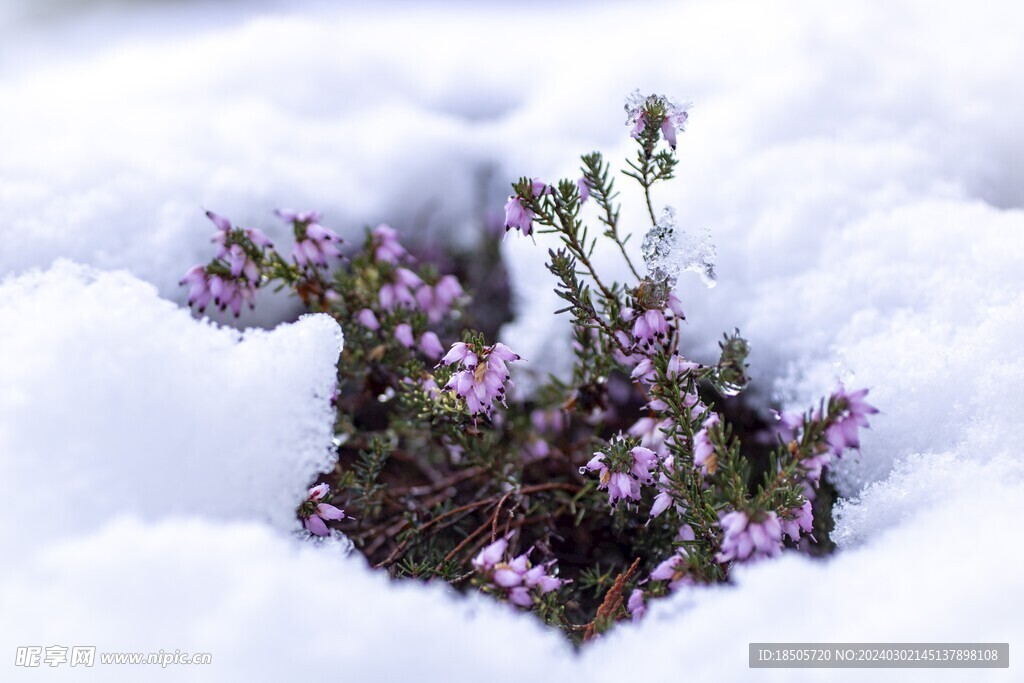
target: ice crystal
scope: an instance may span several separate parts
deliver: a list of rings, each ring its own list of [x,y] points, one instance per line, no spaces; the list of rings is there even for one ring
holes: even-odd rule
[[[642,244],[642,253],[647,269],[648,276],[655,281],[666,281],[672,286],[681,272],[690,271],[697,273],[706,287],[711,288],[718,284],[714,261],[716,254],[716,249],[711,239],[710,230],[705,227],[698,235],[677,230],[676,214],[675,209],[667,205],[654,226],[646,234]]]

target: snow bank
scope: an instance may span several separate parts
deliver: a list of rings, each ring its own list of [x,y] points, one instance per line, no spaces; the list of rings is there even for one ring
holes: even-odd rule
[[[158,298],[154,288],[123,273],[105,273],[61,261],[53,269],[6,280],[0,290],[0,463],[0,503],[6,523],[0,526],[0,544],[22,546],[89,532],[111,517],[129,511],[149,520],[178,515],[200,515],[208,519],[265,521],[282,531],[298,527],[294,512],[313,476],[331,465],[332,411],[330,404],[342,335],[335,321],[326,315],[309,316],[271,332],[253,330],[243,333],[193,320],[188,311]]]

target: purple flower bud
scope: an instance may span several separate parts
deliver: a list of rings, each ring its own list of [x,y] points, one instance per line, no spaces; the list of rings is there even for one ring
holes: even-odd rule
[[[229,232],[232,228],[230,220],[223,216],[209,210],[204,213],[218,229],[225,232]]]
[[[346,518],[344,511],[330,504],[321,503],[317,505],[317,515],[325,520],[340,520]]]
[[[508,542],[506,538],[501,538],[482,549],[472,562],[473,565],[479,569],[489,569],[499,563],[507,550]]]
[[[561,579],[544,573],[540,578],[537,584],[541,594],[546,594],[558,589],[565,582]]]
[[[810,500],[807,500],[801,508],[791,511],[792,516],[789,518],[785,518],[780,521],[782,533],[790,537],[794,542],[800,539],[801,531],[807,534],[811,533],[813,529],[813,508]]]
[[[700,468],[703,476],[714,474],[717,470],[717,456],[709,435],[709,430],[719,424],[718,414],[712,413],[705,421],[701,430],[694,434],[693,443],[693,458],[694,466]]]
[[[513,229],[518,229],[525,235],[532,235],[534,214],[532,210],[524,206],[520,197],[514,195],[509,197],[505,207],[505,225],[506,231]]]
[[[635,588],[631,593],[627,603],[627,609],[631,616],[634,623],[642,619],[647,610],[644,600],[644,594],[641,589]]]
[[[415,343],[411,326],[407,323],[400,323],[395,329],[394,335],[396,340],[400,342],[404,347],[412,349],[415,345]]]
[[[307,499],[299,509],[299,513],[302,518],[305,528],[311,533],[318,536],[329,536],[329,530],[324,520],[341,520],[347,518],[344,511],[334,506],[320,501],[324,500],[329,493],[329,488],[327,484],[321,484],[308,490]]]
[[[329,534],[329,530],[323,520],[317,515],[312,515],[304,520],[304,526],[309,532],[319,536],[326,536]]]
[[[520,585],[522,582],[522,575],[507,566],[500,566],[493,571],[492,579],[497,585],[508,588]]]
[[[510,378],[505,359],[518,360],[519,356],[501,343],[484,349],[484,367],[481,372],[477,367],[478,358],[465,343],[455,343],[440,363],[448,366],[459,361],[466,368],[452,376],[445,388],[453,391],[459,396],[465,399],[469,413],[475,416],[481,413],[490,415],[495,400],[505,403],[505,384]]]
[[[681,554],[676,554],[661,562],[652,572],[649,577],[650,580],[658,581],[671,580],[676,575],[677,569],[680,565],[685,565],[686,561],[686,557]]]
[[[386,224],[382,224],[370,232],[374,245],[374,258],[378,261],[383,261],[396,264],[403,260],[407,260],[408,256],[407,250],[399,243],[397,232],[392,228]]]
[[[589,199],[590,193],[590,187],[589,183],[585,177],[582,177],[575,182],[578,188],[580,199],[580,203],[584,203]]]
[[[357,316],[357,322],[368,329],[375,331],[380,329],[380,324],[373,311],[367,308],[365,308],[360,310]]]
[[[530,608],[533,604],[533,598],[529,593],[527,588],[520,586],[512,589],[509,593],[509,601],[516,605],[525,608]]]
[[[455,342],[446,355],[441,359],[440,364],[445,365],[449,365],[462,362],[470,352],[468,345],[463,342]]]
[[[430,330],[422,334],[420,338],[419,347],[420,351],[427,357],[434,360],[439,359],[444,352],[440,341],[436,334]]]
[[[258,247],[265,248],[269,248],[273,246],[272,242],[266,234],[257,228],[246,228],[245,232],[248,238]]]
[[[763,513],[761,522],[753,522],[745,512],[735,511],[724,515],[720,519],[720,525],[723,531],[721,551],[715,555],[716,562],[741,561],[750,561],[774,555],[782,548],[782,528],[774,512]]]
[[[672,505],[672,497],[668,492],[663,490],[656,495],[650,512],[650,517],[656,518]]]

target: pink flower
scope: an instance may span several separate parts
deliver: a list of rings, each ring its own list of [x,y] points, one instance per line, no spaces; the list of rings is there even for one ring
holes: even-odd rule
[[[801,531],[809,535],[813,530],[813,512],[811,500],[807,500],[802,507],[791,511],[792,517],[783,518],[780,522],[782,533],[788,536],[794,541],[798,541],[800,538]]]
[[[189,269],[183,278],[179,283],[181,285],[189,285],[190,289],[188,300],[189,306],[197,305],[200,313],[204,312],[206,307],[212,298],[212,294],[209,289],[208,276],[207,278],[206,266],[199,264]]]
[[[330,259],[340,257],[340,252],[337,245],[343,244],[343,240],[333,231],[319,224],[320,213],[316,211],[300,212],[281,209],[276,209],[275,214],[287,222],[292,224],[296,240],[292,248],[292,256],[298,266],[303,268],[310,267],[327,267]]]
[[[233,227],[229,219],[212,211],[206,211],[206,215],[218,229],[211,240],[218,245],[216,257],[207,266],[197,265],[188,270],[179,284],[190,286],[189,305],[195,305],[202,314],[211,301],[222,311],[230,308],[237,318],[240,314],[243,304],[248,303],[250,307],[254,307],[255,292],[260,282],[261,274],[259,262],[263,257],[263,250],[273,245],[261,231],[252,228],[242,229]]]
[[[794,440],[797,436],[801,427],[803,426],[803,416],[800,412],[790,411],[781,412],[772,410],[772,413],[776,421],[774,427],[774,432],[784,443],[788,443]]]
[[[562,432],[565,427],[565,415],[562,409],[536,409],[531,412],[531,422],[536,432]]]
[[[225,233],[232,231],[232,225],[229,219],[208,209],[205,214],[210,221],[221,231]]]
[[[422,280],[413,272],[405,268],[399,267],[394,272],[392,281],[382,286],[378,294],[379,302],[382,308],[387,311],[402,307],[414,309],[418,306],[413,292],[423,285]]]
[[[870,427],[866,415],[879,413],[878,409],[863,400],[869,390],[863,389],[847,394],[841,382],[833,393],[830,402],[838,404],[843,412],[833,425],[826,430],[825,437],[836,456],[841,456],[843,451],[847,448],[859,449],[860,445],[858,431],[861,427],[866,428]]]
[[[320,484],[309,489],[307,498],[299,508],[299,515],[303,518],[304,526],[309,532],[318,536],[329,536],[329,530],[324,521],[331,520],[341,520],[346,518],[344,511],[332,505],[322,502],[330,492],[327,484]]]
[[[676,553],[660,563],[650,575],[648,580],[655,581],[669,581],[669,589],[673,591],[681,586],[694,584],[694,579],[688,572],[687,556],[685,550],[681,549]]]
[[[503,559],[508,547],[507,537],[498,540],[483,548],[471,563],[492,584],[504,593],[510,602],[518,606],[526,608],[532,607],[537,597],[558,589],[565,582],[547,571],[554,561],[539,565],[532,565],[528,559],[533,548],[505,563]]]
[[[657,464],[657,456],[654,452],[647,448],[642,446],[637,446],[630,450],[633,457],[633,464],[629,472],[641,483],[648,484],[653,483],[653,478],[650,470]]]
[[[735,511],[722,516],[719,523],[724,533],[720,552],[715,555],[716,561],[722,563],[735,560],[740,562],[772,556],[782,548],[782,530],[779,520],[774,512],[763,513],[761,522],[753,522],[745,512]]]
[[[666,490],[662,490],[655,496],[649,516],[655,518],[659,516],[672,505],[673,499],[670,493]]]
[[[436,323],[443,319],[451,310],[453,305],[464,293],[456,277],[452,275],[445,275],[439,279],[434,286],[424,284],[415,291],[415,299],[420,309],[426,313],[430,322]]]
[[[670,477],[674,472],[674,457],[666,449],[661,460],[661,471],[659,472],[657,486],[659,493],[655,496],[650,513],[650,518],[656,518],[671,506],[675,501],[672,491],[672,482]]]
[[[542,439],[534,435],[530,435],[523,447],[521,452],[522,458],[525,463],[531,463],[545,458],[549,456],[551,452],[549,444]]]
[[[444,352],[443,347],[436,333],[428,331],[422,334],[419,341],[419,348],[422,354],[428,358],[435,360],[439,359]]]
[[[627,100],[626,104],[627,118],[627,125],[633,125],[631,136],[638,139],[649,123],[658,126],[667,143],[675,151],[677,141],[676,136],[677,131],[685,131],[690,103],[678,104],[666,97],[659,95],[643,96],[636,90]],[[663,109],[663,118],[657,121],[647,122],[648,110],[660,104]]]
[[[799,461],[799,465],[807,481],[816,486],[820,480],[821,475],[824,467],[829,465],[831,460],[832,454],[829,450],[811,457],[804,458]]]
[[[636,366],[631,373],[631,379],[639,381],[648,384],[654,384],[657,378],[657,373],[653,361],[649,358],[643,358]]]
[[[359,311],[356,318],[359,323],[360,324],[370,330],[376,331],[380,329],[380,324],[372,310],[365,308]]]
[[[712,413],[705,421],[701,430],[694,434],[693,441],[693,454],[694,466],[700,468],[703,476],[713,475],[717,470],[717,455],[713,444],[710,439],[709,431],[721,422],[717,414]]]
[[[627,603],[627,610],[630,614],[633,622],[637,622],[641,620],[647,612],[647,608],[645,604],[643,591],[636,587],[631,593]]]
[[[669,331],[669,325],[662,310],[650,309],[635,318],[632,331],[634,347],[638,347],[645,350],[651,348],[657,342],[664,341]]]
[[[231,277],[229,273],[219,274],[212,273],[221,272],[216,261],[209,266],[197,265],[188,270],[180,284],[190,286],[189,305],[196,305],[199,312],[203,313],[211,300],[222,312],[230,307],[235,317],[239,317],[243,304],[248,303],[250,308],[254,308],[256,285],[244,275],[237,278]]]
[[[626,432],[632,436],[641,439],[641,445],[646,447],[661,455],[665,455],[667,451],[665,444],[666,433],[662,430],[668,430],[672,423],[670,419],[658,420],[652,417],[639,418]]]
[[[503,557],[508,546],[508,542],[506,538],[501,538],[482,549],[478,555],[473,559],[472,564],[478,569],[490,569],[496,565]]]
[[[589,183],[585,177],[581,177],[576,182],[579,193],[581,205],[589,199],[591,187]]]
[[[609,505],[615,507],[619,500],[639,500],[641,496],[641,484],[653,484],[653,478],[650,471],[657,461],[657,455],[649,449],[639,446],[630,450],[625,460],[611,454],[599,452],[580,470],[581,474],[588,470],[599,474],[599,490],[608,489]]]
[[[477,363],[477,357],[466,343],[462,342],[458,342],[453,344],[451,348],[438,364],[441,365],[450,365],[458,363],[462,363],[469,367],[475,367]]]
[[[505,228],[506,232],[512,229],[518,229],[526,236],[532,235],[533,229],[533,222],[535,215],[531,209],[523,205],[522,199],[518,196],[510,195],[505,206]]]
[[[371,231],[371,236],[374,246],[374,258],[378,261],[383,261],[396,264],[404,260],[408,260],[409,255],[407,251],[398,241],[398,233],[392,228],[386,224],[382,224]]]
[[[223,258],[227,255],[231,242],[237,242],[239,236],[244,236],[257,248],[261,249],[274,246],[271,241],[261,230],[254,228],[234,228],[228,218],[208,210],[204,213],[218,229],[211,240],[218,245],[217,258]]]
[[[482,413],[490,416],[495,400],[504,404],[505,384],[509,383],[510,375],[505,363],[520,360],[520,356],[504,344],[498,343],[483,349],[479,357],[464,343],[459,342],[453,345],[450,351],[441,359],[441,364],[450,365],[457,362],[462,364],[464,369],[454,374],[444,388],[453,391],[465,400],[469,413],[474,416]]]
[[[397,325],[394,332],[395,339],[404,346],[411,349],[415,346],[415,343],[411,326],[407,323],[402,323]]]

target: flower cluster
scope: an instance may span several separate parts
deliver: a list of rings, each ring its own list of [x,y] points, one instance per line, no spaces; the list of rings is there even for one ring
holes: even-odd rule
[[[397,231],[386,224],[382,224],[371,231],[371,237],[373,244],[373,253],[376,260],[395,264],[412,259],[407,250],[399,243]]]
[[[869,390],[863,389],[847,394],[844,385],[840,383],[831,397],[831,402],[837,405],[843,413],[826,432],[826,438],[836,456],[841,456],[843,451],[847,448],[860,449],[858,429],[869,427],[867,415],[879,413],[878,409],[867,403],[864,399]]]
[[[533,222],[537,215],[531,210],[523,197],[519,195],[510,195],[505,206],[505,230],[518,229],[525,235],[532,236],[533,230]],[[538,179],[534,179],[532,183],[532,193],[534,197],[539,197],[543,194],[549,194],[553,192],[552,188]]]
[[[565,582],[550,571],[554,564],[554,560],[538,565],[533,565],[529,560],[532,548],[510,560],[504,562],[509,540],[502,538],[483,548],[472,562],[474,568],[490,582],[494,588],[503,593],[511,603],[524,608],[532,608],[539,597],[559,589]]]
[[[228,218],[207,210],[206,215],[218,229],[211,241],[218,245],[216,256],[209,264],[197,264],[187,271],[180,284],[189,286],[188,303],[203,313],[211,301],[221,312],[230,308],[235,317],[239,317],[244,303],[254,308],[255,292],[260,283],[260,265],[265,257],[265,250],[272,248],[273,244],[263,232],[255,228],[234,228]]]
[[[744,562],[775,555],[782,547],[782,527],[775,512],[766,512],[759,515],[761,521],[753,521],[750,515],[742,511],[734,511],[721,516],[720,525],[724,534],[720,551],[715,557],[716,561],[722,563],[732,561]]]
[[[294,262],[301,268],[327,268],[331,260],[341,256],[338,246],[345,242],[334,232],[318,223],[322,215],[317,211],[308,211],[300,212],[284,209],[276,209],[275,214],[293,226],[295,238],[291,253]]]
[[[311,533],[318,536],[329,536],[329,531],[325,521],[335,521],[347,518],[344,511],[330,504],[321,502],[327,499],[330,490],[328,484],[320,484],[309,489],[307,499],[300,505],[298,513],[306,529]]]
[[[610,446],[609,452],[597,452],[580,472],[582,473],[588,470],[599,474],[599,489],[608,489],[608,504],[614,507],[619,500],[640,501],[641,486],[655,483],[651,471],[657,467],[658,455],[648,448],[641,446],[626,449],[626,441],[622,439]]]
[[[659,129],[671,149],[675,150],[677,145],[677,131],[683,132],[689,117],[689,110],[691,103],[680,104],[664,96],[658,95],[643,96],[639,91],[635,91],[627,100],[625,107],[627,114],[626,125],[632,126],[631,136],[638,139],[649,126],[653,129]]]
[[[640,310],[628,307],[623,310],[621,316],[623,321],[632,323],[631,346],[632,355],[649,356],[656,348],[664,347],[669,340],[671,335],[678,327],[679,322],[684,320],[684,316],[681,303],[675,293],[669,293],[663,307]]]
[[[498,343],[482,348],[475,348],[464,342],[456,342],[440,361],[440,365],[457,365],[461,367],[448,381],[444,387],[465,400],[470,415],[491,414],[496,400],[505,403],[506,383],[511,386],[510,374],[505,363],[519,361],[521,357],[504,344]]]
[[[773,433],[761,420],[765,408],[737,399],[749,382],[749,344],[737,330],[724,336],[719,359],[691,362],[683,345],[683,304],[672,289],[687,269],[662,267],[675,262],[672,211],[660,212],[650,188],[675,176],[677,135],[687,126],[688,108],[660,95],[636,95],[626,103],[636,153],[619,172],[597,152],[582,156],[579,173],[550,183],[521,176],[504,206],[504,228],[552,241],[547,267],[571,324],[574,362],[556,376],[531,378],[530,392],[510,398],[510,365],[522,358],[494,337],[511,315],[508,294],[488,276],[501,270],[501,205],[493,205],[484,238],[470,247],[460,242],[451,253],[404,247],[396,231],[384,223],[366,231],[361,245],[348,249],[337,233],[322,226],[319,212],[276,211],[295,235],[291,251],[276,252],[266,235],[213,213],[217,257],[185,274],[190,304],[239,311],[260,286],[278,283],[293,290],[307,306],[335,317],[347,332],[337,371],[339,390],[332,399],[338,467],[307,492],[297,516],[313,536],[329,536],[331,522],[358,517],[365,523],[345,528],[371,563],[397,575],[449,582],[460,590],[471,585],[524,609],[578,641],[592,638],[626,616],[640,620],[651,602],[673,592],[729,580],[733,565],[776,555],[785,547],[826,553],[829,517],[818,485],[829,462],[861,444],[859,432],[877,410],[866,402],[867,390],[847,391],[842,384],[814,410],[780,413]],[[615,183],[624,175],[641,185],[651,229],[641,247],[644,263],[633,263]],[[594,263],[621,254],[626,280],[610,280]]]

